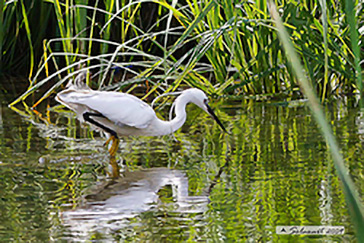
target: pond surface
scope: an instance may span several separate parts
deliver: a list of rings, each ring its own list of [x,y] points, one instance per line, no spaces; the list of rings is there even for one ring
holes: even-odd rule
[[[324,141],[304,101],[281,103],[264,103],[248,100],[210,102],[231,134],[223,134],[218,127],[208,116],[192,105],[188,107],[188,120],[181,130],[174,135],[154,138],[123,138],[115,163],[120,165],[120,178],[112,180],[110,160],[103,144],[106,140],[104,136],[90,130],[76,121],[73,113],[64,111],[44,110],[39,114],[20,105],[18,111],[9,109],[6,105],[15,97],[8,93],[0,95],[0,237],[3,242],[14,241],[68,241],[72,242],[83,241],[107,242],[114,241],[214,241],[283,242],[330,241],[351,242],[356,240],[341,188]],[[363,147],[364,131],[363,114],[349,101],[335,103],[324,108],[341,146],[345,161],[363,199],[364,189],[363,171],[364,163]],[[280,225],[332,225],[345,227],[345,234],[341,236],[298,236],[276,235],[275,228]]]

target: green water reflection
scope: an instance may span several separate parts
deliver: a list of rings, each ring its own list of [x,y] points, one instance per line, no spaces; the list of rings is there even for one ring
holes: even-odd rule
[[[77,241],[81,240],[174,241],[235,241],[270,242],[341,241],[354,241],[355,237],[341,189],[324,142],[304,102],[284,104],[264,104],[251,101],[222,101],[219,105],[218,114],[232,135],[223,134],[211,119],[192,106],[188,108],[189,117],[184,128],[173,136],[158,138],[126,138],[121,144],[117,159],[123,166],[121,170],[122,179],[110,180],[107,151],[103,146],[105,139],[76,122],[72,113],[43,112],[41,118],[31,111],[19,114],[7,108],[8,96],[1,94],[0,114],[0,239],[6,241]],[[364,191],[363,168],[363,154],[364,122],[362,113],[347,102],[337,102],[325,108],[343,151],[344,157],[361,195]],[[334,225],[345,226],[345,236],[280,236],[275,233],[276,225]]]

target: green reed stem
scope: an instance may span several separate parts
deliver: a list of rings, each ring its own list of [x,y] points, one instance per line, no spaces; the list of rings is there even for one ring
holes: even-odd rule
[[[360,54],[359,37],[357,27],[356,15],[355,10],[355,4],[353,0],[346,0],[346,15],[348,23],[350,27],[350,33],[351,45],[354,57],[354,64],[355,78],[357,86],[357,88],[360,94],[360,107],[364,109],[363,90],[362,77],[361,73],[360,58]]]
[[[31,33],[29,25],[29,23],[26,10],[24,4],[23,0],[21,2],[23,19],[25,27],[28,40],[29,44],[30,56],[30,61],[29,76],[29,80],[31,80],[32,73],[34,66],[34,53],[32,41],[31,37]]]
[[[314,117],[320,128],[322,133],[325,138],[332,156],[337,173],[342,183],[344,193],[353,224],[356,230],[356,235],[359,242],[364,242],[364,211],[356,188],[354,183],[349,175],[349,172],[344,163],[339,147],[329,124],[326,119],[318,99],[308,80],[307,79],[302,66],[287,32],[277,11],[275,4],[271,0],[270,5],[270,11],[277,27],[278,34],[288,59],[292,66],[293,71],[300,85],[302,92],[305,94],[309,101],[309,106]]]
[[[2,70],[2,60],[3,58],[2,51],[4,36],[4,24],[3,20],[4,6],[4,1],[0,1],[0,70]]]
[[[324,63],[325,61],[324,68],[325,71],[324,76],[323,89],[322,93],[321,102],[323,102],[325,98],[326,94],[326,92],[329,80],[328,79],[328,34],[328,26],[326,1],[324,0],[319,0],[322,10],[322,19],[321,17],[323,27],[323,31],[324,47]]]

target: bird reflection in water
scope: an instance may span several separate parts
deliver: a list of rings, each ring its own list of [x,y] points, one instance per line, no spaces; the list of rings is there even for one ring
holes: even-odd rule
[[[136,171],[127,171],[123,172],[121,177],[108,181],[103,184],[91,189],[93,193],[84,197],[80,207],[70,211],[66,211],[62,213],[63,225],[70,230],[72,235],[77,236],[78,239],[82,238],[87,239],[94,232],[107,235],[107,233],[112,227],[113,231],[127,227],[131,218],[137,217],[144,212],[151,211],[155,212],[159,210],[163,210],[166,201],[174,213],[202,213],[206,211],[208,202],[208,196],[188,196],[188,179],[183,171],[165,168],[153,168]],[[163,195],[166,195],[169,189],[172,200],[163,200]],[[114,170],[114,175],[120,170]],[[111,164],[114,162],[117,167],[116,161],[111,161]]]

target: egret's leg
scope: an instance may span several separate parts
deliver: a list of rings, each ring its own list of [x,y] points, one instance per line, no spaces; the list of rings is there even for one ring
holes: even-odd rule
[[[113,136],[110,136],[104,144],[105,147],[109,145],[107,144],[111,143],[109,142],[112,141]]]
[[[110,142],[112,142],[111,146],[108,151],[109,151],[109,152],[111,156],[115,156],[118,148],[119,146],[120,140],[116,137],[112,135],[108,138],[108,139],[104,144],[104,146],[108,146]]]
[[[115,156],[116,153],[119,146],[119,140],[116,132],[115,131],[92,119],[91,116],[101,117],[105,117],[101,114],[97,113],[84,112],[83,116],[85,120],[86,121],[98,127],[111,134],[110,138],[105,142],[105,146],[108,145],[112,140],[112,145],[110,149],[109,148],[109,152],[111,156]]]
[[[112,144],[109,150],[109,152],[111,156],[115,156],[117,151],[119,147],[119,139],[117,137],[111,136]]]
[[[107,173],[113,178],[118,178],[120,176],[119,167],[119,166],[116,160],[115,156],[110,156],[110,164],[112,168],[112,169],[111,173]]]

